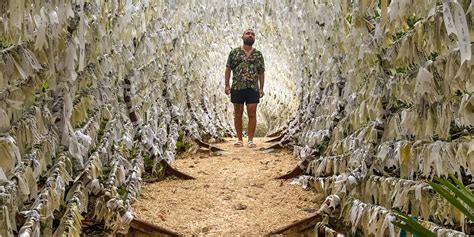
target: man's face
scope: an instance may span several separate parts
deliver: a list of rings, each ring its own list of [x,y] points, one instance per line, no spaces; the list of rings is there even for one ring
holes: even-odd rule
[[[243,35],[242,37],[244,45],[247,45],[252,46],[254,44],[255,40],[255,33],[251,30],[246,30]]]

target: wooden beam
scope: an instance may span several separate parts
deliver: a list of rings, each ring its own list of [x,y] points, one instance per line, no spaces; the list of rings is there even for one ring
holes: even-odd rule
[[[183,235],[173,230],[168,229],[149,222],[135,218],[131,221],[130,226],[129,237],[136,236],[170,236],[174,237],[183,236]],[[134,233],[134,232],[138,232],[139,233]]]
[[[264,142],[269,143],[278,142],[282,140],[285,135],[284,133],[282,134],[281,134],[269,140],[268,140]]]
[[[282,149],[286,146],[285,145],[290,143],[290,141],[289,140],[285,141],[279,142],[273,144],[263,150],[274,149]]]
[[[204,142],[199,139],[194,139],[195,142],[201,147],[207,148],[208,149],[213,152],[220,151],[224,151],[223,149],[216,147]]]
[[[269,138],[280,136],[286,128],[284,128],[282,129],[277,131],[266,136],[269,137],[271,137]]]
[[[174,176],[181,179],[186,180],[194,180],[195,178],[191,176],[181,172],[175,169],[171,166],[164,160],[162,160],[164,159],[160,160],[160,164],[164,167],[165,171],[165,174],[172,176]]]
[[[287,235],[293,235],[300,236],[296,234],[300,234],[305,231],[312,227],[318,222],[322,221],[323,217],[320,213],[316,213],[304,219],[303,219],[284,226],[278,228],[269,232],[263,236],[268,237],[274,235],[278,235],[282,234]]]
[[[305,170],[309,163],[309,161],[307,160],[303,160],[305,161],[300,162],[292,171],[284,175],[280,176],[274,179],[287,179],[294,178],[305,173],[307,171]]]

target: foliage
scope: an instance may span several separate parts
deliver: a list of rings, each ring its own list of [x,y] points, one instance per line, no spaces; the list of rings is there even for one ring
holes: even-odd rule
[[[429,182],[433,189],[454,206],[460,210],[466,217],[472,221],[474,221],[474,214],[471,212],[474,208],[474,195],[468,191],[466,187],[457,179],[452,175],[450,175],[452,182],[449,182],[445,179],[440,178],[436,178],[437,183],[433,182]],[[403,213],[395,211],[395,215],[398,219],[392,222],[394,225],[402,229],[410,232],[419,236],[436,237],[436,234],[424,227],[419,223],[411,217]]]
[[[423,226],[411,217],[403,213],[397,211],[396,210],[395,215],[397,218],[397,220],[393,221],[393,224],[401,229],[405,230],[418,236],[427,237],[436,237],[436,234],[432,232]]]
[[[185,135],[183,133],[179,133],[179,136],[176,143],[176,151],[178,154],[183,153],[187,151],[192,147],[192,143],[189,143],[185,141]]]
[[[345,18],[346,22],[347,21],[350,25],[352,21],[352,15],[348,14]]]
[[[420,20],[423,18],[419,18],[415,15],[412,15],[407,18],[407,23],[410,29],[413,29],[415,24]]]
[[[42,92],[46,92],[49,88],[49,84],[47,80],[45,80],[42,84]]]
[[[466,187],[457,179],[452,175],[449,176],[453,180],[454,184],[444,179],[438,178],[435,180],[439,183],[429,182],[433,189],[453,205],[461,211],[466,217],[472,221],[474,221],[474,215],[472,211],[474,208],[474,195],[468,191]]]
[[[398,41],[402,39],[402,37],[404,37],[407,33],[407,31],[398,31],[398,33],[397,31],[393,37],[393,41]]]
[[[177,141],[176,146],[176,150],[178,153],[182,153],[186,151],[193,146],[192,145],[191,143],[187,143],[183,141]]]
[[[105,131],[106,126],[109,121],[108,119],[101,119],[100,125],[98,133],[98,137],[100,140],[103,136]]]
[[[147,154],[143,156],[143,159],[145,170],[151,170],[153,168],[154,162],[153,158]]]
[[[127,190],[126,186],[122,185],[121,186],[117,188],[117,193],[123,198],[124,198],[128,191]]]

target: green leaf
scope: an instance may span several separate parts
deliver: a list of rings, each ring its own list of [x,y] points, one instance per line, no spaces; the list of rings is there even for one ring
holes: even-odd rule
[[[409,216],[403,213],[398,211],[394,211],[396,217],[400,220],[406,223],[406,224],[410,229],[404,229],[413,233],[419,234],[421,236],[436,237],[436,234],[435,234],[426,228],[416,221],[414,220]]]
[[[392,224],[397,227],[413,234],[413,233],[418,234],[420,233],[411,226],[406,224],[407,223],[403,223],[400,221],[393,221]]]
[[[45,80],[44,82],[43,80],[42,87],[42,91],[44,92],[49,89],[49,84],[47,80]]]
[[[472,203],[474,203],[474,194],[469,191],[454,175],[450,175],[451,178],[459,188],[462,191],[469,197]],[[474,204],[467,204],[472,208],[474,208]]]
[[[441,185],[431,182],[428,183],[433,187],[433,188],[436,192],[443,196],[449,202],[457,208],[464,214],[472,221],[474,221],[474,216],[458,199],[446,189],[441,186]]]
[[[350,25],[352,21],[352,14],[351,16],[350,14],[346,16],[345,19]]]
[[[469,206],[469,207],[474,208],[474,196],[468,192],[464,192],[464,191],[458,188],[451,183],[446,180],[441,178],[437,178],[436,180],[442,184],[452,192],[457,195],[459,199],[460,199]]]
[[[419,236],[425,236],[423,231],[420,231],[420,229],[417,229],[412,226],[409,225],[405,223],[397,222],[399,221],[395,221],[391,223],[396,226],[398,226],[397,227],[413,234],[415,234]]]
[[[117,193],[122,197],[124,197],[127,193],[128,192],[125,186],[121,185],[123,186],[118,187],[117,189]]]

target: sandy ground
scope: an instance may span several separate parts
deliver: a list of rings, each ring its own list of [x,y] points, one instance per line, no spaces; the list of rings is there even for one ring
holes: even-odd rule
[[[216,155],[201,151],[184,158],[176,160],[173,166],[179,170],[193,176],[197,180],[167,180],[143,185],[140,200],[133,205],[137,217],[164,227],[174,230],[187,236],[233,236],[237,235],[256,236],[264,234],[274,229],[294,222],[310,215],[318,209],[321,202],[322,196],[305,190],[300,186],[290,184],[291,180],[274,180],[273,178],[286,173],[296,167],[297,161],[288,151],[281,151],[266,153],[258,149],[269,145],[264,143],[264,139],[256,139],[257,148],[253,149],[245,147],[235,148],[231,139],[216,146],[226,150],[222,154]]]

